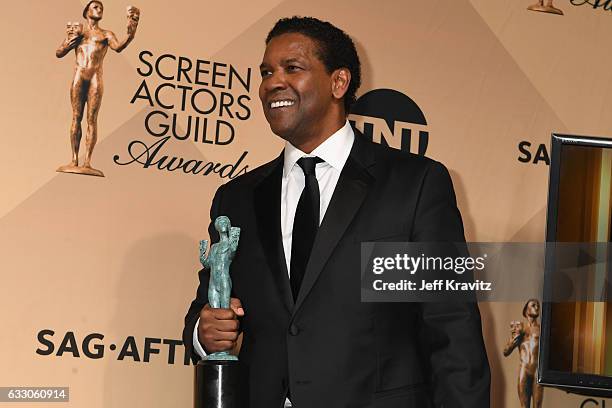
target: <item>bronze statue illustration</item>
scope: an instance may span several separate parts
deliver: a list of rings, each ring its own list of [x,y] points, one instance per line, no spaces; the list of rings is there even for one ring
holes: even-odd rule
[[[99,27],[99,23],[102,18],[104,8],[102,2],[98,0],[93,0],[88,2],[83,11],[83,17],[88,21],[85,28],[81,23],[69,22],[66,27],[66,37],[56,51],[56,57],[61,58],[74,48],[76,59],[73,78],[70,90],[70,97],[72,109],[72,121],[70,131],[70,138],[72,153],[72,159],[70,163],[59,167],[56,171],[89,175],[104,177],[103,172],[90,166],[92,155],[97,139],[97,117],[100,109],[103,92],[103,61],[109,47],[116,52],[121,52],[134,39],[140,16],[140,10],[132,6],[127,7],[127,37],[120,42],[113,32]],[[86,118],[87,126],[85,159],[82,166],[79,166],[79,151],[82,134],[81,123],[85,109],[87,104]]]
[[[538,3],[531,5],[526,8],[529,10],[543,12],[560,15],[563,15],[563,11],[553,6],[553,0],[547,0],[546,5],[544,5],[544,0],[539,0]]]
[[[512,321],[510,325],[511,331],[511,338],[504,348],[503,353],[505,357],[509,356],[516,347],[519,351],[519,358],[518,395],[521,408],[530,408],[533,400],[533,408],[541,408],[543,399],[543,387],[537,383],[537,373],[539,349],[540,326],[538,319],[540,312],[540,302],[536,299],[529,299],[524,306],[523,311],[523,316],[527,319],[525,324],[519,321]]]
[[[220,240],[211,246],[208,256],[206,256],[206,251],[208,244],[207,240],[200,241],[200,261],[203,267],[210,270],[210,275],[208,291],[208,301],[211,308],[230,308],[230,300],[232,285],[229,273],[229,268],[237,249],[240,233],[240,227],[232,227],[228,216],[220,216],[216,218],[214,225],[220,236]],[[229,350],[210,354],[205,358],[208,360],[237,360],[237,357],[229,354]]]

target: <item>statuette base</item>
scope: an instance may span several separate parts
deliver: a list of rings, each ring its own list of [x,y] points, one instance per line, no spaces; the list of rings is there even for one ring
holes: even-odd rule
[[[204,360],[211,361],[238,361],[238,357],[234,355],[233,355],[226,351],[221,351],[223,352],[218,352],[212,353],[206,356]]]
[[[64,165],[59,167],[56,171],[59,172],[78,174],[85,175],[101,177],[105,177],[103,172],[101,170],[95,169],[91,167],[77,166],[69,164],[70,165]]]
[[[551,6],[546,6],[538,4],[533,4],[535,5],[528,6],[527,9],[529,10],[548,13],[553,14],[560,15],[564,15],[563,11],[555,7]]]
[[[200,360],[195,367],[195,385],[194,408],[247,408],[249,391],[247,377],[247,371],[239,361],[220,361]]]

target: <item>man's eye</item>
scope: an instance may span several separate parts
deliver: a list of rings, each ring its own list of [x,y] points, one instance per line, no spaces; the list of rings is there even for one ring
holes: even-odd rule
[[[271,72],[267,70],[263,70],[259,73],[261,73],[261,77],[263,78],[268,76],[272,73]]]
[[[290,71],[296,71],[301,69],[300,67],[293,65],[291,65],[287,67],[287,70]]]

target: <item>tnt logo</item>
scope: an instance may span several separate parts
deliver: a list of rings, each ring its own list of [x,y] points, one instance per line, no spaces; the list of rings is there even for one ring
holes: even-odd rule
[[[429,133],[427,129],[427,122],[422,111],[414,101],[403,93],[390,89],[377,89],[368,92],[360,97],[351,110],[349,120],[354,127],[374,142],[402,150],[424,155],[427,149],[429,138]]]

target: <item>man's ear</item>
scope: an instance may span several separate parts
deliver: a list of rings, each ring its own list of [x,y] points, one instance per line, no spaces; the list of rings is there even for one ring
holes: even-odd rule
[[[332,79],[331,83],[332,87],[332,92],[333,96],[337,99],[342,99],[345,95],[348,89],[351,79],[351,74],[348,68],[339,68],[332,73]]]

